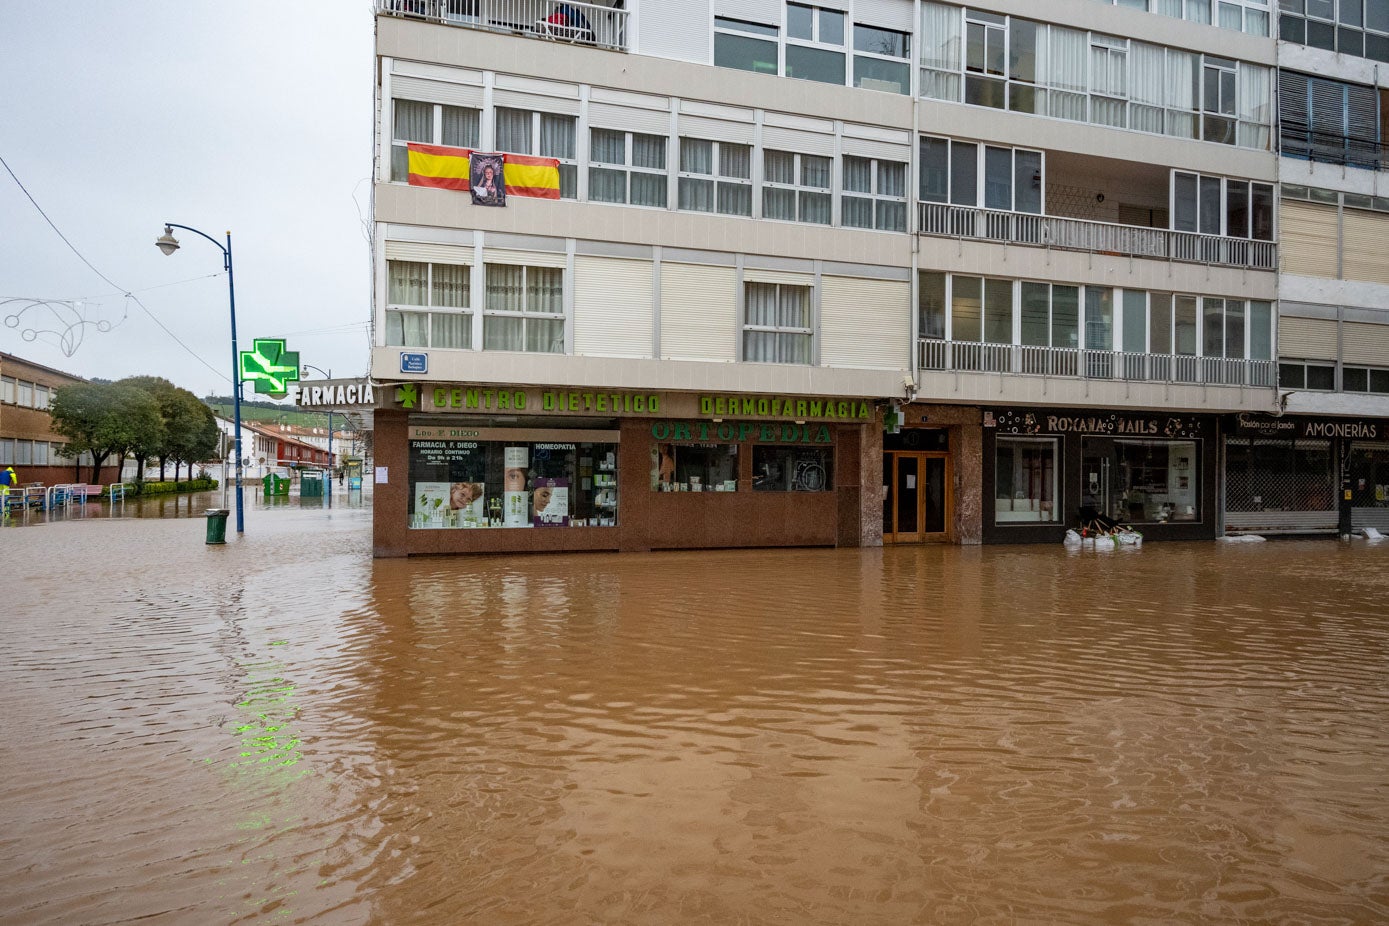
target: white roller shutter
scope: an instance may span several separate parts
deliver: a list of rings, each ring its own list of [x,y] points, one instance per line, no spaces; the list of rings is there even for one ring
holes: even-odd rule
[[[669,113],[646,109],[639,109],[608,104],[590,103],[589,110],[589,123],[591,127],[628,131],[665,136],[669,133],[670,120]]]
[[[1380,213],[1347,209],[1343,214],[1343,248],[1342,255],[1344,279],[1389,284],[1389,254],[1386,250],[1386,244],[1389,240],[1389,215]]]
[[[560,114],[575,115],[579,114],[579,100],[508,90],[498,90],[493,93],[494,105],[504,107]]]
[[[1344,326],[1343,337],[1343,361],[1347,363],[1389,367],[1389,325],[1346,322]]]
[[[806,272],[800,272],[745,268],[743,278],[745,282],[775,283],[805,286],[814,286],[814,274]]]
[[[634,358],[649,358],[652,352],[653,298],[653,265],[648,261],[590,257],[578,257],[575,264],[574,303],[574,331],[575,353],[582,355]]]
[[[909,144],[896,144],[875,140],[856,138],[846,135],[841,138],[841,152],[846,155],[881,159],[900,162],[909,162],[911,158],[911,149]]]
[[[909,283],[825,276],[821,282],[821,359],[824,366],[901,370],[910,366],[911,314]]]
[[[397,76],[392,79],[391,92],[393,97],[397,99],[436,103],[474,108],[481,108],[483,101],[483,87],[464,84],[445,83],[418,78]]]
[[[910,33],[914,32],[913,25],[914,4],[909,0],[856,0],[854,18],[856,23],[872,26],[876,26]]]
[[[763,148],[769,149],[812,154],[826,156],[834,156],[834,136],[817,134],[780,127],[764,126],[762,136]]]
[[[663,263],[661,269],[661,359],[676,359],[733,362],[736,358],[737,335],[735,277],[733,268],[670,263]]]
[[[643,0],[640,7],[641,23],[632,52],[640,54],[707,64],[712,61],[711,0]]]
[[[463,246],[401,241],[386,241],[386,259],[391,260],[402,260],[456,264],[472,264],[474,249],[469,246]]]
[[[754,138],[754,125],[746,123],[739,123],[682,114],[679,118],[678,131],[681,136],[732,142],[751,145]]]
[[[1338,243],[1336,207],[1302,202],[1283,201],[1280,205],[1280,248],[1282,272],[1293,274],[1331,278],[1337,278],[1337,251]]]
[[[1337,322],[1333,320],[1284,317],[1279,319],[1279,356],[1284,357],[1302,359],[1335,360],[1337,353]]]
[[[715,15],[741,20],[761,23],[781,27],[782,0],[715,0]]]
[[[567,262],[565,253],[506,250],[487,248],[484,252],[484,262],[490,264],[498,264],[564,268]]]

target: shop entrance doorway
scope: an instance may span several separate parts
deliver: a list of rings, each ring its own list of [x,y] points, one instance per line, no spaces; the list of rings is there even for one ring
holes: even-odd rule
[[[884,455],[884,481],[886,489],[884,508],[884,543],[948,542],[953,502],[949,454],[944,452],[888,451]]]

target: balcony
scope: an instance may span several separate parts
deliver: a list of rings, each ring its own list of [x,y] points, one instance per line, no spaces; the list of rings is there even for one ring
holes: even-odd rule
[[[627,49],[627,10],[604,3],[578,2],[555,2],[551,0],[376,0],[379,14],[528,37],[622,51]],[[620,5],[624,0],[613,0]]]
[[[948,139],[937,136],[922,136],[922,177],[917,226],[919,234],[1169,261],[1276,271],[1277,251],[1273,233],[1273,183],[1211,175],[1089,154],[1014,148]]]
[[[921,339],[918,362],[921,371],[958,371],[1093,380],[1273,388],[1276,380],[1277,364],[1271,360],[1250,360],[1170,354],[1142,354],[1090,349],[1041,347],[1022,345]]]
[[[921,234],[982,240],[1125,256],[1220,265],[1272,271],[1276,269],[1276,247],[1274,242],[1216,236],[1151,227],[1123,225],[1097,221],[920,202],[919,229]]]

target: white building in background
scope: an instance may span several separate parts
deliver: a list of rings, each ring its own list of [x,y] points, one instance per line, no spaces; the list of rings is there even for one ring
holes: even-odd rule
[[[481,0],[382,0],[377,21],[375,382],[383,385],[376,415],[377,555],[504,550],[1055,540],[1083,512],[1142,524],[1150,537],[1211,538],[1223,529],[1222,441],[1232,414],[1276,411],[1278,159],[1273,151],[1277,52],[1267,2],[1071,0],[985,0],[967,5],[921,0],[631,0],[623,5]],[[510,196],[504,209],[473,204],[468,193],[409,184],[410,142],[558,160],[559,200]]]

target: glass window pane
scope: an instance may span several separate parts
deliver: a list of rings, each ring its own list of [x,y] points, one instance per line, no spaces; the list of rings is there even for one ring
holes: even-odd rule
[[[595,162],[606,164],[622,166],[627,163],[626,154],[626,136],[625,132],[602,129],[593,129],[591,133],[591,144],[590,159]]]
[[[842,199],[842,224],[847,227],[874,228],[874,202],[870,199],[845,195]]]
[[[1029,82],[1036,82],[1037,50],[1037,24],[1031,21],[1014,17],[1010,20],[1009,76],[1014,79]]]
[[[826,448],[799,447],[791,448],[763,445],[753,445],[753,491],[781,491],[822,492],[833,491],[832,472],[833,451]]]
[[[863,88],[902,94],[910,93],[910,66],[904,62],[886,61],[881,59],[855,56],[855,86]]]
[[[430,304],[434,306],[465,308],[470,306],[470,267],[462,265],[433,264],[431,269],[432,281],[432,300]]]
[[[843,45],[845,37],[845,15],[839,11],[827,9],[819,9],[819,31],[818,40],[823,43],[834,45]]]
[[[798,4],[787,4],[786,21],[786,31],[788,37],[810,41],[814,39],[814,8]]]
[[[716,32],[714,36],[714,62],[716,66],[775,75],[777,71],[778,44],[766,41],[745,36]]]
[[[428,279],[429,265],[424,263],[392,260],[388,262],[388,304],[428,306]]]
[[[843,53],[788,44],[785,48],[785,76],[793,78],[805,79],[840,85],[845,84],[845,57]]]
[[[764,218],[778,220],[794,221],[796,217],[796,196],[793,190],[777,188],[766,188],[763,192],[762,213]]]
[[[1147,353],[1147,292],[1135,290],[1125,290],[1123,296],[1122,341],[1122,350],[1127,353]]]
[[[530,352],[553,353],[563,353],[564,349],[563,339],[564,321],[559,319],[525,319],[525,349]]]
[[[988,146],[985,150],[985,208],[1007,210],[1012,210],[1012,190],[1013,172],[1012,153],[1011,149]]]
[[[1014,209],[1022,213],[1040,214],[1042,195],[1042,161],[1040,152],[1023,150],[1015,150],[1014,155],[1015,174],[1014,197]]]
[[[952,340],[978,342],[982,339],[983,283],[982,278],[957,276],[952,277],[951,332]]]
[[[1314,390],[1334,391],[1335,387],[1335,368],[1331,366],[1308,365],[1306,369],[1307,379],[1306,389]]]
[[[1093,350],[1113,350],[1113,291],[1108,288],[1087,286],[1085,291],[1086,295],[1086,331],[1085,348]]]
[[[951,202],[956,205],[974,206],[977,202],[977,175],[978,171],[977,158],[977,144],[953,141],[951,145]]]
[[[632,139],[632,165],[636,167],[654,170],[666,170],[667,142],[666,137],[641,134],[633,134]]]
[[[713,175],[713,142],[704,140],[683,138],[680,141],[680,168],[682,172]]]
[[[946,277],[944,273],[925,271],[918,273],[918,299],[920,334],[921,338],[945,339],[945,283]]]
[[[752,190],[750,185],[733,183],[719,183],[717,187],[717,210],[720,214],[751,216]]]
[[[525,267],[527,284],[526,311],[531,312],[559,314],[563,312],[563,270],[559,268],[551,268]]]
[[[657,207],[665,207],[667,203],[668,189],[665,175],[661,175],[633,172],[630,177],[630,200],[632,204],[637,205]]]
[[[486,289],[486,309],[496,311],[522,311],[524,306],[525,267],[494,264],[486,267],[485,279]]]
[[[751,175],[751,146],[727,143],[721,143],[719,147],[719,176],[731,178],[749,179]]]
[[[856,50],[900,58],[908,58],[908,37],[905,33],[868,26],[856,24],[854,30],[855,39],[854,46]]]
[[[1177,173],[1173,177],[1174,191],[1174,203],[1173,228],[1178,231],[1197,232],[1198,224],[1197,191],[1198,181],[1197,174]]]
[[[1055,439],[1031,439],[999,436],[996,443],[995,521],[999,524],[1026,522],[1049,522],[1057,520],[1057,443]]]
[[[431,317],[431,347],[439,348],[468,349],[471,345],[471,332],[472,326],[471,315],[463,313],[433,313]]]
[[[1203,302],[1203,355],[1209,357],[1224,357],[1224,300],[1216,298],[1206,298]]]
[[[1171,294],[1152,293],[1149,300],[1149,339],[1148,352],[1156,354],[1166,354],[1172,351],[1172,298]]]
[[[1249,339],[1250,343],[1249,360],[1273,360],[1272,345],[1272,306],[1269,302],[1254,301],[1249,304]]]
[[[1044,283],[1025,282],[1021,284],[1021,320],[1020,343],[1024,345],[1045,347],[1050,346],[1050,286]]]
[[[496,135],[495,144],[499,151],[525,154],[532,154],[531,136],[533,125],[532,112],[498,107],[495,114]]]
[[[872,174],[873,163],[871,159],[845,155],[843,159],[843,187],[846,192],[873,193]]]
[[[678,209],[685,210],[707,212],[714,212],[714,181],[688,178],[680,178],[678,182]]]
[[[1014,343],[1013,332],[1013,283],[1008,280],[987,279],[985,283],[985,341],[997,344],[1010,344]]]
[[[1052,289],[1052,346],[1062,348],[1076,348],[1079,343],[1079,287],[1056,285]]]
[[[484,327],[484,349],[495,350],[519,351],[524,349],[524,326],[525,320],[519,317],[497,316],[486,316],[483,321]]]
[[[394,105],[394,139],[402,141],[411,141],[427,143],[433,143],[433,104],[402,100],[395,100]]]
[[[442,144],[452,146],[474,148],[480,144],[480,110],[444,105],[442,109]]]
[[[949,189],[949,140],[923,136],[920,140],[920,149],[921,171],[919,196],[922,201],[929,202],[944,203],[948,201]]]
[[[595,202],[624,203],[627,199],[627,175],[626,171],[598,168],[590,168],[589,183],[589,199]]]

